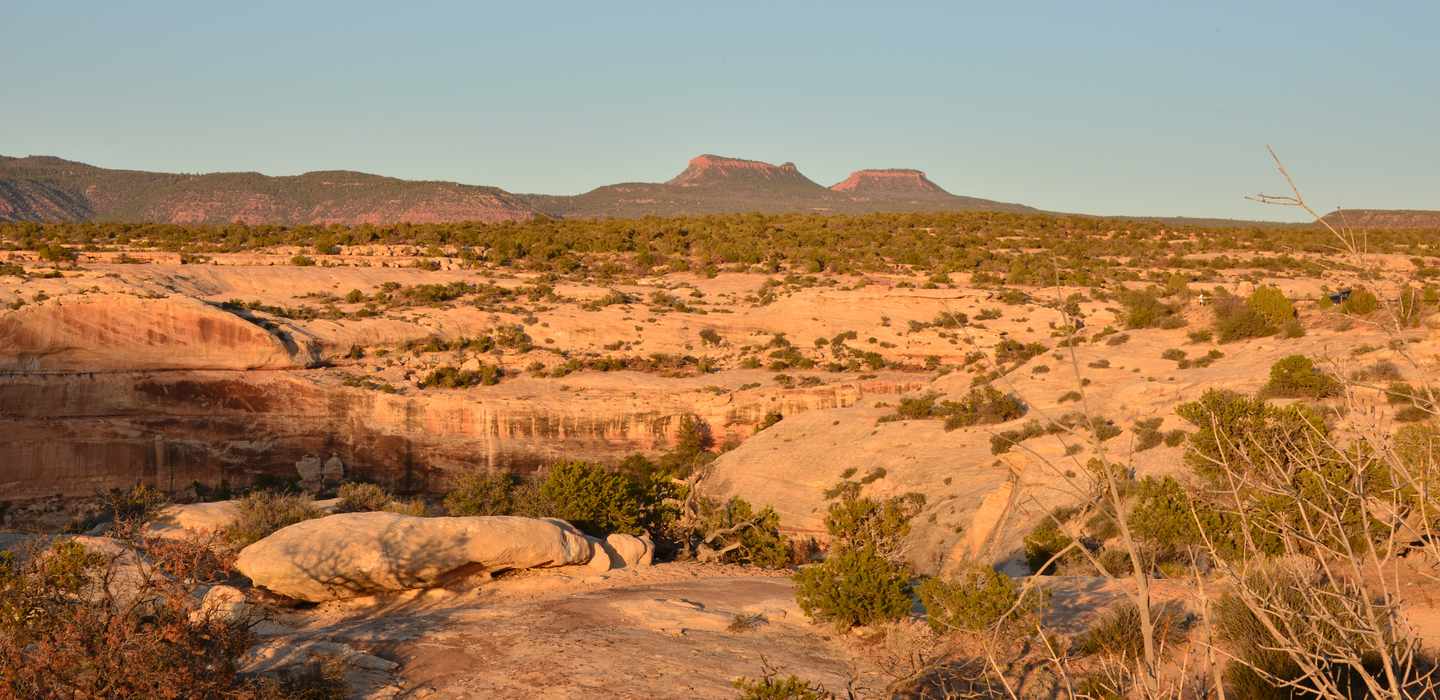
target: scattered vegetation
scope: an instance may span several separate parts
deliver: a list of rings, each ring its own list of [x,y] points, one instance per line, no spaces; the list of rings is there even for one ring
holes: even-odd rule
[[[226,539],[236,546],[244,546],[258,541],[280,529],[299,522],[319,517],[324,514],[313,503],[309,497],[301,494],[279,493],[260,489],[243,496],[238,502],[238,518],[223,531]]]

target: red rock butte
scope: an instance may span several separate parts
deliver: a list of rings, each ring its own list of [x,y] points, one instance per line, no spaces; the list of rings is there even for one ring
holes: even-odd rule
[[[759,161],[704,154],[691,159],[685,170],[665,184],[680,186],[693,186],[738,178],[776,180],[801,180],[809,182],[799,171],[794,162],[786,162],[778,166]]]
[[[866,169],[853,172],[845,180],[830,187],[833,191],[857,194],[878,193],[895,194],[904,193],[927,194],[950,194],[926,177],[925,173],[919,170],[891,168],[893,169]]]

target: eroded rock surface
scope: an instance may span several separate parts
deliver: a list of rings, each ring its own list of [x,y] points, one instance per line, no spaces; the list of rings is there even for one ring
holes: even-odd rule
[[[241,317],[195,299],[181,296],[154,298],[109,294],[105,295],[78,295],[47,300],[0,316],[0,371],[41,371],[96,372],[120,370],[223,369],[232,370],[273,369],[303,367],[313,362],[310,352]]]
[[[545,520],[504,516],[445,517],[425,518],[382,512],[340,514],[301,522],[283,529],[243,549],[236,561],[237,569],[261,587],[281,595],[310,602],[431,586],[453,574],[585,564],[591,560],[596,548],[579,532]]]

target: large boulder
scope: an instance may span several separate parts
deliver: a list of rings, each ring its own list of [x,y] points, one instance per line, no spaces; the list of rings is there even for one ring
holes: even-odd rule
[[[441,517],[427,518],[384,512],[336,514],[291,525],[243,549],[235,566],[258,586],[288,597],[314,602],[383,592],[428,587],[454,574],[584,564],[591,560],[596,548],[578,530],[545,520],[506,516]]]
[[[149,536],[177,539],[188,539],[194,537],[207,535],[227,528],[239,518],[238,500],[223,501],[188,504],[174,504],[164,507],[145,527],[145,534]]]
[[[610,534],[606,539],[608,547],[620,561],[620,565],[627,568],[641,568],[651,566],[653,559],[653,544],[648,535],[641,537],[620,533]]]

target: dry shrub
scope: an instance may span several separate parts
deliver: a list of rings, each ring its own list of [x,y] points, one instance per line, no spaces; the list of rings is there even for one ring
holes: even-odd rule
[[[146,538],[142,544],[143,552],[153,563],[157,571],[169,578],[192,584],[217,584],[229,579],[234,572],[234,550],[223,545],[219,537],[211,535],[181,539],[169,538]]]
[[[337,493],[339,502],[335,510],[339,513],[379,511],[384,509],[391,499],[390,495],[378,485],[366,483],[345,483],[340,486]]]
[[[226,539],[236,546],[242,547],[258,541],[280,529],[305,520],[321,517],[322,513],[307,496],[295,494],[282,494],[266,491],[258,491],[247,495],[238,501],[238,517],[224,532]]]
[[[340,486],[337,495],[340,501],[335,510],[338,513],[383,511],[416,516],[425,516],[427,511],[425,503],[422,499],[396,499],[379,485],[364,483],[348,483]]]
[[[0,696],[22,698],[152,698],[164,700],[188,698],[277,698],[286,696],[268,693],[263,685],[238,674],[238,660],[254,641],[247,622],[226,620],[201,611],[190,584],[145,571],[133,590],[120,590],[112,560],[70,540],[20,558],[11,553],[0,554]]]
[[[1233,658],[1224,675],[1227,693],[1232,697],[1276,699],[1313,696],[1365,697],[1375,689],[1368,684],[1385,677],[1381,654],[1395,660],[1411,660],[1400,665],[1398,697],[1424,697],[1423,689],[1434,690],[1428,677],[1434,672],[1431,660],[1415,657],[1415,642],[1386,615],[1378,630],[1365,620],[1366,608],[1373,604],[1363,588],[1347,582],[1279,566],[1257,571],[1246,577],[1239,591],[1225,594],[1215,606],[1215,621],[1218,640]]]
[[[1079,655],[1099,655],[1131,661],[1144,658],[1144,650],[1140,611],[1133,601],[1127,599],[1111,608],[1094,622],[1088,629],[1074,640],[1072,650]],[[1154,629],[1157,653],[1168,647],[1173,647],[1183,642],[1191,622],[1190,616],[1178,602],[1172,601],[1163,604],[1152,606],[1150,618]]]

